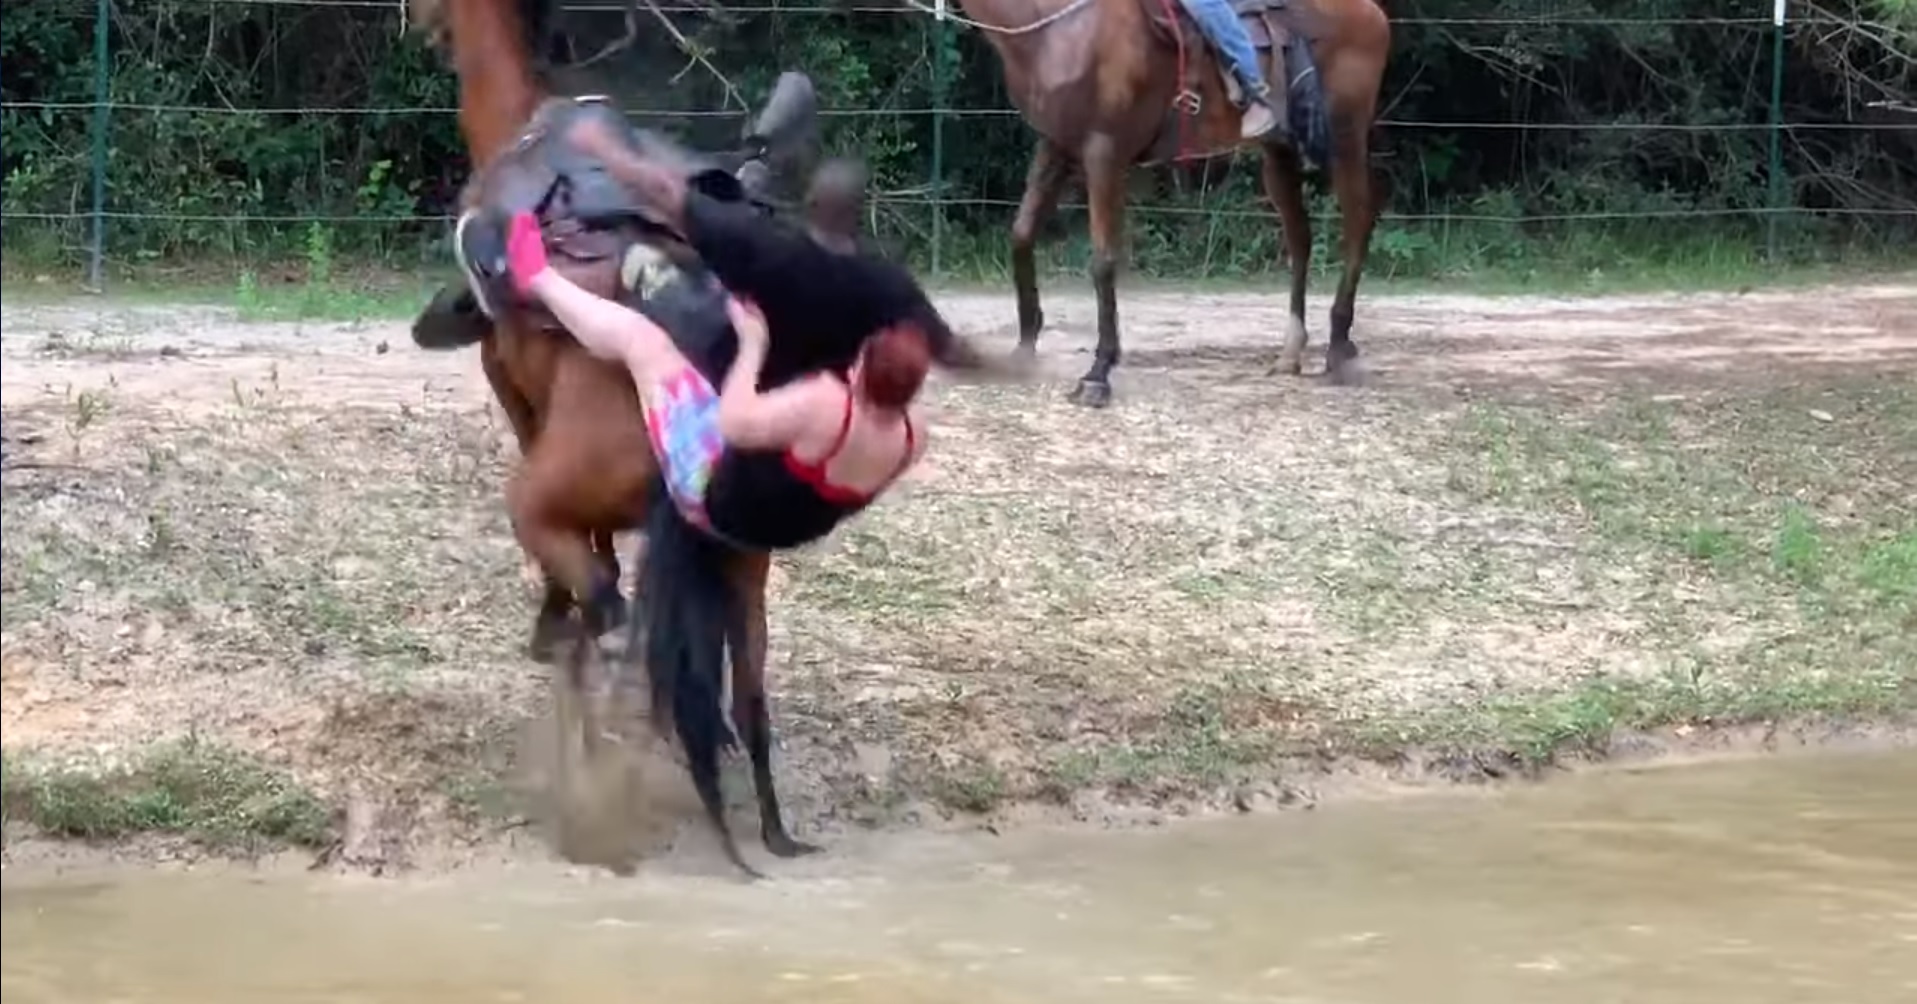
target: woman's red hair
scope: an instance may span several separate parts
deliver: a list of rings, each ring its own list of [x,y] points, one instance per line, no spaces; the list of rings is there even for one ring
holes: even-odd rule
[[[884,329],[869,337],[862,349],[858,391],[863,399],[881,408],[896,410],[905,408],[917,395],[928,371],[931,357],[928,340],[921,329],[909,322]]]

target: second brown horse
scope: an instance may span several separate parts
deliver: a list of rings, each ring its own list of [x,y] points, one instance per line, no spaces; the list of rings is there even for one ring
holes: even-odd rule
[[[1125,209],[1125,178],[1130,169],[1182,150],[1201,157],[1226,152],[1240,144],[1238,113],[1228,100],[1214,58],[1175,0],[956,0],[1000,56],[1010,98],[1039,136],[1012,231],[1012,257],[1021,350],[1033,351],[1042,326],[1033,253],[1039,229],[1054,210],[1071,168],[1082,169],[1087,192],[1092,248],[1091,275],[1097,299],[1097,343],[1093,363],[1072,394],[1073,401],[1097,408],[1111,400],[1110,374],[1121,358],[1115,282]],[[1281,114],[1288,104],[1291,133],[1306,140],[1328,127],[1326,158],[1343,222],[1343,272],[1330,313],[1327,373],[1336,381],[1356,379],[1357,348],[1351,337],[1355,297],[1377,212],[1368,142],[1391,42],[1389,21],[1376,0],[1234,0],[1263,53]],[[1280,214],[1291,271],[1289,325],[1276,369],[1300,374],[1306,341],[1305,302],[1312,238],[1302,187],[1303,163],[1297,145],[1276,140],[1264,147],[1263,186]],[[1167,115],[1177,106],[1197,113]]]

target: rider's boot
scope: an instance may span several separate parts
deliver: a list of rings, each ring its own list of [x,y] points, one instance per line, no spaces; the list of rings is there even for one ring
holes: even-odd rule
[[[1248,140],[1267,138],[1279,125],[1275,113],[1264,99],[1253,99],[1248,102],[1241,119],[1241,138]]]

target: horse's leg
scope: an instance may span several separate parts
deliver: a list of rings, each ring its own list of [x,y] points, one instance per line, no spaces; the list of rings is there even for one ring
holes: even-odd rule
[[[538,431],[537,415],[528,400],[519,390],[501,356],[498,342],[501,336],[496,326],[480,343],[481,368],[507,420],[522,458],[530,453]],[[544,581],[542,598],[536,614],[528,646],[528,655],[536,662],[549,663],[556,653],[556,646],[564,639],[574,604],[571,592],[542,566]]]
[[[1368,127],[1375,105],[1375,99],[1362,108],[1334,117],[1333,162],[1333,184],[1340,209],[1343,269],[1330,314],[1330,337],[1327,349],[1327,375],[1334,383],[1347,384],[1362,381],[1362,370],[1357,361],[1358,350],[1351,338],[1356,295],[1376,219],[1377,211],[1368,147]]]
[[[1042,137],[1037,142],[1028,171],[1026,187],[1012,228],[1012,269],[1018,308],[1019,335],[1018,350],[1029,355],[1035,353],[1038,336],[1043,324],[1043,312],[1039,302],[1034,251],[1039,231],[1054,210],[1069,167],[1067,156],[1051,141]]]
[[[768,641],[766,590],[772,557],[764,553],[743,553],[734,558],[730,570],[731,586],[742,615],[732,626],[729,642],[732,686],[732,712],[734,727],[746,747],[752,764],[754,786],[760,813],[762,839],[770,854],[788,858],[815,852],[821,848],[796,840],[786,831],[776,793],[770,757],[772,734],[765,684]]]
[[[1287,332],[1279,358],[1272,372],[1298,375],[1302,368],[1302,354],[1308,340],[1305,318],[1309,262],[1312,245],[1311,223],[1303,195],[1301,162],[1297,153],[1293,148],[1269,146],[1264,150],[1263,181],[1267,194],[1279,213],[1291,271],[1291,280]]]
[[[1098,338],[1092,365],[1071,395],[1072,402],[1089,407],[1104,407],[1111,400],[1110,373],[1119,362],[1121,353],[1115,286],[1118,254],[1123,232],[1126,165],[1120,160],[1111,136],[1098,132],[1088,142],[1082,159],[1089,204],[1092,249],[1091,275],[1097,300]]]
[[[550,436],[540,438],[506,487],[507,503],[518,542],[581,607],[588,633],[598,635],[622,622],[626,611],[616,577],[611,577],[592,551],[591,534],[577,529],[580,500],[575,497],[580,484],[592,484],[592,471],[579,469],[591,460],[582,449],[563,449],[564,439]]]
[[[590,542],[595,558],[603,572],[614,582],[620,581],[621,568],[615,545],[614,533],[606,530],[597,530],[590,535]]]

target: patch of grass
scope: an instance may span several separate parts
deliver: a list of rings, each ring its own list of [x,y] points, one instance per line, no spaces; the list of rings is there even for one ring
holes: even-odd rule
[[[1917,714],[1917,664],[1901,662],[1843,675],[1776,674],[1749,678],[1675,675],[1649,680],[1591,678],[1570,690],[1499,698],[1477,704],[1420,713],[1417,717],[1367,722],[1350,733],[1349,740],[1359,749],[1383,757],[1409,747],[1477,756],[1508,757],[1529,768],[1549,765],[1567,755],[1605,755],[1616,732],[1690,724],[1725,726],[1816,717],[1898,720]]]
[[[1300,715],[1301,708],[1268,694],[1255,680],[1230,672],[1223,679],[1184,686],[1174,692],[1160,713],[1135,723],[1128,736],[1115,736],[1092,745],[1057,751],[1041,760],[1035,773],[1032,795],[1050,801],[1068,801],[1076,791],[1097,787],[1144,795],[1196,790],[1213,790],[1254,775],[1274,760],[1285,743],[1284,726]]]
[[[1866,550],[1858,567],[1859,582],[1874,592],[1882,603],[1908,609],[1917,608],[1917,528],[1904,532],[1884,541],[1870,545]]]
[[[29,754],[11,753],[0,766],[0,801],[7,824],[25,824],[51,836],[107,841],[143,834],[174,834],[216,850],[258,849],[272,844],[319,848],[331,838],[334,820],[326,805],[283,773],[241,753],[190,740],[154,747],[121,764],[106,766],[45,762]]]
[[[931,795],[941,804],[955,811],[974,814],[988,814],[1007,799],[1011,793],[1006,777],[998,768],[988,763],[968,761],[940,772],[932,783]]]
[[[57,632],[85,651],[111,649],[110,633],[132,618],[170,645],[165,654],[222,672],[274,662],[283,672],[315,657],[356,657],[370,673],[447,662],[464,641],[424,630],[419,616],[447,604],[466,609],[480,584],[448,590],[449,570],[481,562],[492,581],[510,582],[516,555],[510,539],[496,534],[498,477],[493,449],[454,419],[418,417],[403,436],[393,420],[360,412],[315,415],[280,406],[275,389],[234,387],[225,415],[184,427],[144,412],[76,402],[66,410],[75,459],[100,472],[78,483],[11,476],[3,508],[11,533],[4,536],[5,598],[0,620],[8,631]],[[473,628],[486,624],[485,610],[472,609]],[[507,589],[491,605],[509,605],[516,597]]]
[[[1786,507],[1772,547],[1772,561],[1778,573],[1807,587],[1816,585],[1825,559],[1823,542],[1814,518],[1801,506],[1793,504]]]

